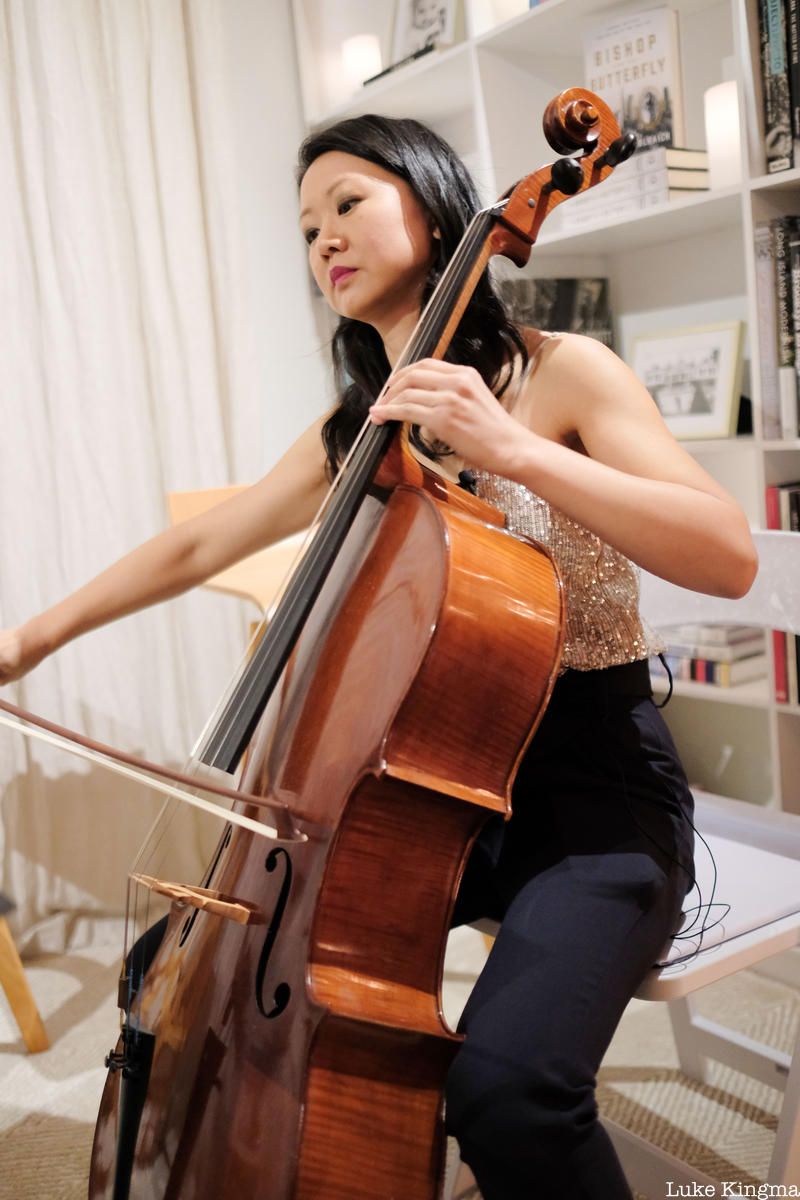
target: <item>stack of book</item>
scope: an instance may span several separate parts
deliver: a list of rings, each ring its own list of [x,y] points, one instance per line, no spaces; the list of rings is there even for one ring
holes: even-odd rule
[[[784,216],[755,224],[756,292],[762,399],[762,434],[766,440],[796,439],[800,434],[800,246],[800,217]]]
[[[596,186],[564,203],[561,209],[561,230],[574,232],[588,222],[612,219],[709,190],[707,151],[661,146],[636,153],[626,162],[617,167],[611,176]]]
[[[667,646],[664,657],[675,680],[697,681],[720,687],[728,687],[766,677],[768,673],[765,632],[749,626],[732,625],[683,624],[659,631]],[[666,675],[660,659],[651,659],[651,671],[653,675]]]
[[[775,671],[775,700],[779,703],[799,704],[800,700],[798,681],[800,673],[800,639],[795,635],[774,629],[772,636]],[[766,528],[796,532],[800,532],[800,482],[772,485],[766,487]]]

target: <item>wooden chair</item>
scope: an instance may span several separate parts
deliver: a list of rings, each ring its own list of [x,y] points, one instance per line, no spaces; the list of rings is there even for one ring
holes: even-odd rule
[[[206,581],[204,587],[253,601],[263,614],[267,613],[275,600],[290,568],[298,555],[306,536],[305,531],[286,539],[235,564]],[[177,524],[210,509],[245,489],[246,485],[232,486],[194,491],[168,493],[167,500],[172,524]]]
[[[700,1018],[693,1010],[691,995],[709,984],[800,945],[800,816],[697,791],[695,823],[713,852],[718,873],[714,902],[731,906],[722,923],[704,936],[697,957],[687,957],[695,947],[676,940],[664,955],[665,965],[654,968],[636,995],[639,999],[667,1001],[682,1072],[705,1083],[708,1058],[723,1062],[785,1093],[766,1183],[787,1185],[800,1182],[800,1031],[793,1055],[782,1054],[717,1023]],[[758,576],[748,596],[734,601],[689,592],[643,572],[642,613],[653,627],[692,622],[752,624],[800,635],[800,534],[757,531],[755,535],[760,561]],[[611,1121],[604,1120],[634,1190],[653,1197],[663,1197],[665,1184],[713,1186],[720,1195],[719,1183]],[[697,839],[695,869],[704,903],[711,895],[712,865],[703,843]],[[448,1194],[452,1200],[463,1188],[463,1177]],[[477,927],[489,933],[490,922],[478,922]]]
[[[29,1053],[37,1053],[48,1049],[50,1044],[46,1031],[28,983],[24,969],[6,919],[6,914],[14,909],[13,903],[0,893],[0,982]]]

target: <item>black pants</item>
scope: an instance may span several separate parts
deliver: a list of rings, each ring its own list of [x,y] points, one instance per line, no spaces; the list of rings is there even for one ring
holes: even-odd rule
[[[626,1004],[679,925],[682,901],[692,882],[692,798],[671,737],[652,701],[646,661],[594,672],[569,671],[558,680],[549,708],[522,763],[513,791],[513,817],[507,825],[492,818],[471,856],[459,896],[454,925],[490,915],[503,924],[459,1024],[466,1037],[450,1071],[446,1091],[447,1125],[487,1200],[630,1200],[631,1193],[609,1140],[598,1120],[595,1096],[596,1073]]]

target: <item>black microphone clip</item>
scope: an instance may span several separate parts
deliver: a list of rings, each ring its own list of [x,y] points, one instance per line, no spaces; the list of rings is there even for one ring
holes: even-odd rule
[[[477,478],[475,472],[469,469],[465,469],[459,472],[459,486],[474,495],[477,495]]]

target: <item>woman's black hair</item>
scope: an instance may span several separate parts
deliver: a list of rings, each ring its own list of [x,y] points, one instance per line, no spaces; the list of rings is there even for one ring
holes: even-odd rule
[[[371,114],[344,120],[307,138],[300,147],[296,174],[298,186],[312,163],[328,151],[340,151],[365,159],[406,180],[440,234],[438,255],[429,273],[422,298],[424,307],[480,204],[475,186],[462,161],[444,139],[414,119],[396,119]],[[371,325],[343,316],[337,325],[331,346],[339,405],[322,428],[329,476],[333,479],[390,372],[381,337]],[[445,360],[475,367],[491,390],[500,397],[513,375],[513,359],[520,354],[523,368],[529,358],[521,333],[510,320],[487,271],[483,272],[445,355]],[[436,458],[449,451],[443,444],[427,445],[420,436],[418,428],[412,426],[411,441],[427,455]]]

